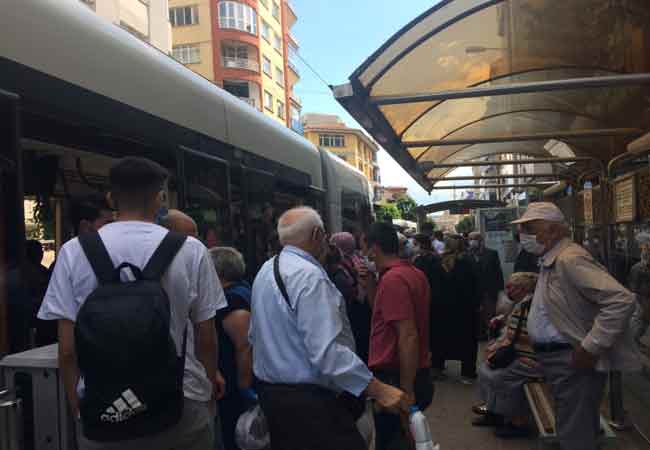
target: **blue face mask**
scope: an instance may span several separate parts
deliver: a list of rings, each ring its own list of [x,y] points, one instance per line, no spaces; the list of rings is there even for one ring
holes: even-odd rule
[[[163,218],[167,216],[169,212],[168,208],[164,207],[161,207],[156,214],[155,218],[155,222],[157,225],[161,225],[163,220]]]

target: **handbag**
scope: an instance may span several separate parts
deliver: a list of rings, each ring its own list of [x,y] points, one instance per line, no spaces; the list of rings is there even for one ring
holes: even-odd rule
[[[527,315],[530,307],[530,300],[522,310],[521,318],[518,322],[516,330],[513,338],[509,345],[498,348],[492,356],[487,361],[491,369],[504,369],[511,365],[517,358],[517,351],[515,345],[521,333],[521,330],[523,326],[524,319]]]
[[[336,395],[336,401],[342,408],[350,413],[356,423],[366,410],[366,398],[365,393],[358,397],[357,397],[347,392],[342,392]],[[290,301],[286,286],[280,274],[279,259],[279,255],[274,257],[273,266],[275,281],[290,311],[294,311]]]

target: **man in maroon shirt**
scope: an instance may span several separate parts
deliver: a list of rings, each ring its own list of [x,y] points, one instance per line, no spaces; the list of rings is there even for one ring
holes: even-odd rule
[[[425,274],[408,262],[398,258],[399,246],[397,234],[389,223],[375,223],[370,227],[367,237],[370,255],[374,260],[380,275],[374,298],[371,302],[373,308],[371,328],[369,366],[380,380],[401,388],[409,397],[412,404],[416,404],[422,411],[430,405],[433,394],[433,386],[430,375],[429,322],[430,296],[430,288]],[[406,448],[408,437],[400,422],[400,418],[379,410],[375,417],[377,433],[377,450],[389,450]]]

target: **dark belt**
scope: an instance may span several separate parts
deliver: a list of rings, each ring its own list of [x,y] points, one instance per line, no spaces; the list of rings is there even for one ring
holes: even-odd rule
[[[535,353],[547,353],[560,351],[565,350],[573,349],[573,345],[566,343],[556,343],[550,342],[552,343],[545,343],[533,344],[533,349]]]

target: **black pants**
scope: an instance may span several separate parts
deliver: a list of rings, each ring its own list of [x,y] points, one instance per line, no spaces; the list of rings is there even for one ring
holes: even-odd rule
[[[355,421],[350,412],[343,407],[337,400],[333,392],[311,386],[259,383],[258,392],[261,407],[267,419],[271,440],[271,448],[281,450],[364,450],[366,445],[356,426]]]
[[[246,401],[237,389],[225,395],[218,403],[219,415],[219,420],[221,427],[221,434],[223,441],[223,445],[226,450],[239,450],[239,448],[236,444],[235,439],[235,430],[237,422],[240,416],[246,409]]]
[[[376,439],[376,450],[405,450],[409,449],[409,441],[402,427],[400,416],[386,412],[376,412],[375,417]],[[414,387],[414,391],[416,399],[416,404],[422,412],[431,404],[434,392],[434,387],[429,369],[421,369],[417,371]],[[399,373],[395,372],[389,372],[375,371],[375,376],[381,381],[394,386],[399,387],[400,382]]]

